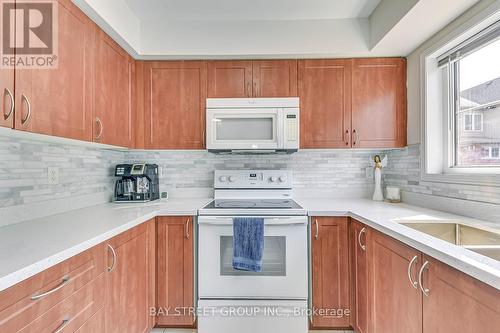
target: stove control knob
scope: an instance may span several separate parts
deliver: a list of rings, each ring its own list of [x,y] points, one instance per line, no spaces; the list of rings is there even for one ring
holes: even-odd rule
[[[279,179],[280,182],[286,182],[287,180],[286,176],[280,176]]]
[[[229,179],[229,182],[234,182],[236,180],[235,177],[231,176],[227,179]]]
[[[222,176],[218,179],[222,182],[226,182],[227,181],[227,177],[226,176]]]
[[[270,178],[271,183],[272,182],[276,182],[277,181],[277,177],[273,176],[271,177]]]

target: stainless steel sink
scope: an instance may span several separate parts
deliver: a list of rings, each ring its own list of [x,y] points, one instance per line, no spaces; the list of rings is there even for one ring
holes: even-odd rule
[[[400,222],[400,224],[448,242],[465,248],[494,259],[500,261],[500,232],[495,232],[457,223],[421,222]]]

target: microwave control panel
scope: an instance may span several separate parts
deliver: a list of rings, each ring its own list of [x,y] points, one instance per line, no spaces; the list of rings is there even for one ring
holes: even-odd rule
[[[283,149],[293,149],[298,147],[299,135],[299,109],[285,109],[283,117],[284,119],[284,124],[283,128],[284,132],[284,136]]]

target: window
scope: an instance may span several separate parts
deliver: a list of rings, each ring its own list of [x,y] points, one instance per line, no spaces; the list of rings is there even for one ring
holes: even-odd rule
[[[446,121],[450,124],[447,142],[448,168],[500,167],[500,159],[494,156],[498,156],[498,149],[494,146],[500,143],[500,23],[496,23],[438,58],[439,65],[441,69],[448,94],[442,97],[450,100],[448,110],[444,110],[447,114]]]
[[[500,159],[500,147],[490,147],[489,150],[489,158],[492,159]]]
[[[483,115],[481,114],[464,114],[464,126],[463,124],[464,131],[482,131],[483,129]]]

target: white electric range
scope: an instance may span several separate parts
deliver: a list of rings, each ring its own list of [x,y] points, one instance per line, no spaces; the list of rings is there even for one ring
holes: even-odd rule
[[[214,179],[215,195],[213,201],[199,210],[198,275],[198,306],[201,314],[198,319],[198,332],[203,333],[234,332],[307,333],[308,320],[307,313],[308,281],[307,218],[305,210],[292,199],[292,172],[287,170],[216,170]],[[232,268],[233,234],[233,218],[242,216],[262,217],[264,221],[264,246],[262,272],[238,271]]]

